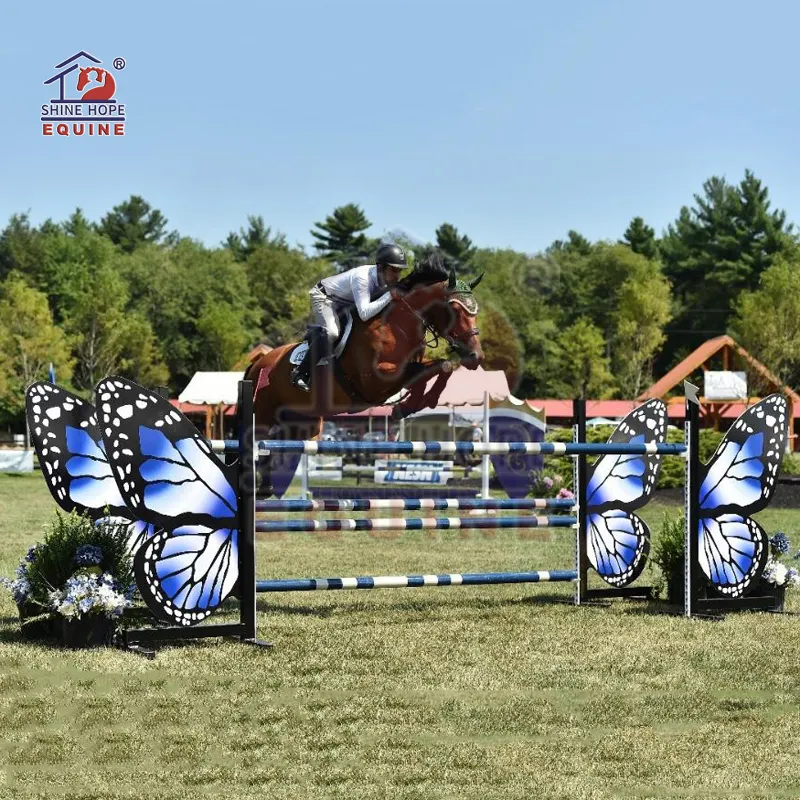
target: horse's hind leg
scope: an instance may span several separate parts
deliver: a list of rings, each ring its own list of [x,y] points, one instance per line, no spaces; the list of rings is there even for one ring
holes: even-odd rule
[[[264,454],[259,458],[256,452],[256,463],[255,467],[256,477],[256,486],[255,488],[257,496],[268,497],[273,494],[272,474],[272,460],[275,456],[272,454],[268,455]],[[265,439],[280,439],[280,426],[274,425],[263,431],[259,431],[256,436],[256,440]]]

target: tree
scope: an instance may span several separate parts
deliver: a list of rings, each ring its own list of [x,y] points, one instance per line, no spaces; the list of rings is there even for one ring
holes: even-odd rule
[[[285,235],[278,231],[273,237],[271,228],[266,226],[262,216],[248,215],[248,229],[241,228],[239,233],[231,232],[223,244],[231,251],[236,261],[245,262],[259,247],[271,247],[287,250],[288,246]]]
[[[369,241],[363,232],[370,228],[372,224],[358,205],[351,203],[337,208],[324,221],[315,223],[316,230],[312,229],[311,234],[317,240],[313,246],[323,258],[334,263],[342,270],[364,263],[372,249]]]
[[[627,244],[633,252],[644,256],[649,259],[654,259],[658,257],[658,246],[656,240],[654,229],[647,225],[642,217],[637,216],[630,223],[623,236],[622,244]]]
[[[458,274],[465,272],[469,267],[469,263],[476,250],[468,236],[459,234],[457,228],[449,223],[443,223],[436,231],[437,248],[444,254],[446,266],[452,266]]]
[[[756,290],[743,292],[738,299],[731,323],[731,334],[755,357],[767,366],[785,386],[800,387],[800,291],[800,258],[796,254],[794,258],[778,257],[771,266],[762,273],[760,284]]]
[[[741,291],[755,289],[762,274],[780,253],[786,253],[793,247],[791,226],[786,224],[785,211],[771,211],[767,188],[747,170],[744,178],[737,187],[718,177],[712,177],[703,184],[703,195],[695,195],[695,208],[683,207],[676,222],[669,226],[659,248],[666,275],[672,283],[678,307],[674,329],[670,334],[666,350],[668,354],[695,348],[711,335],[719,335],[725,332],[737,297]]]
[[[506,321],[520,342],[522,359],[519,392],[540,396],[548,391],[556,357],[555,339],[558,329],[557,311],[543,287],[552,275],[545,275],[542,269],[542,261],[511,250],[498,250],[478,249],[472,257],[471,266],[475,274],[485,273],[485,277],[475,293],[481,308],[478,324],[483,328],[483,309],[501,310]]]
[[[102,218],[98,229],[123,251],[129,253],[146,243],[157,243],[164,237],[167,220],[159,210],[153,208],[140,196],[132,195],[129,199],[116,206]]]
[[[587,255],[591,252],[592,246],[590,242],[581,234],[574,230],[569,230],[567,240],[555,240],[548,250],[547,253],[575,253],[581,255]]]
[[[189,239],[184,239],[168,251],[150,246],[149,252],[125,257],[121,261],[131,290],[131,306],[141,311],[150,322],[158,340],[164,347],[164,358],[169,368],[171,385],[174,389],[185,386],[196,371],[221,363],[230,354],[226,344],[222,347],[217,322],[221,317],[211,318],[210,310],[217,304],[224,310],[224,316],[232,330],[247,332],[241,338],[245,350],[257,341],[259,336],[259,309],[248,284],[246,265],[235,261],[230,251],[224,248],[210,249]],[[239,352],[235,359],[226,365],[226,369],[241,358],[244,352]]]
[[[91,230],[92,226],[90,222],[85,216],[81,208],[77,208],[62,226],[63,230],[67,233],[74,236],[81,236],[86,234]]]
[[[12,273],[0,287],[0,369],[0,413],[7,418],[19,420],[24,413],[26,388],[34,381],[47,378],[50,363],[54,363],[60,382],[69,382],[72,372],[72,360],[70,356],[68,340],[63,331],[54,324],[46,296],[30,286],[19,273]]]
[[[570,325],[581,319],[588,319],[603,333],[607,344],[606,355],[612,358],[615,342],[616,314],[623,301],[620,297],[621,288],[629,280],[644,280],[645,276],[661,271],[656,262],[651,262],[643,256],[635,253],[626,245],[602,243],[595,244],[586,254],[572,250],[560,253],[553,256],[561,266],[559,289],[554,299],[556,304],[562,311],[562,325]]]
[[[605,354],[605,340],[602,332],[587,319],[581,319],[558,335],[559,363],[558,377],[554,382],[558,396],[574,398],[578,397],[603,399],[611,396],[614,391],[614,380],[609,368],[609,361]]]
[[[251,334],[246,321],[233,304],[222,302],[216,302],[212,300],[203,307],[197,321],[197,330],[198,336],[195,343],[199,361],[201,357],[203,369],[215,371],[227,371],[242,355],[252,343]]]
[[[146,387],[152,387],[168,385],[170,380],[169,371],[163,357],[162,349],[156,337],[150,322],[140,313],[128,310],[126,314],[124,327],[123,346],[118,356],[118,373]]]
[[[516,391],[522,376],[524,360],[520,338],[504,313],[499,309],[488,306],[481,311],[480,338],[485,359],[484,368],[488,370],[499,370],[504,372],[512,392]]]
[[[15,271],[27,277],[32,285],[38,286],[44,253],[44,237],[40,230],[31,225],[28,214],[16,214],[11,217],[7,226],[0,235],[0,282],[11,272]]]
[[[273,345],[283,344],[303,335],[310,312],[308,291],[329,272],[330,264],[322,259],[309,259],[301,251],[266,247],[257,250],[247,260],[245,267],[251,294],[257,301],[260,311],[261,339]]]
[[[663,276],[657,262],[642,260],[641,270],[624,281],[617,294],[613,354],[614,373],[625,397],[636,398],[644,388],[644,380],[651,375],[653,358],[666,339],[664,329],[671,315],[671,299],[669,283]]]
[[[91,302],[93,275],[112,264],[117,252],[110,240],[92,228],[78,225],[74,228],[74,233],[67,233],[63,224],[46,233],[42,233],[42,254],[38,274],[37,288],[47,294],[56,324],[63,324],[76,304],[86,302],[83,294],[88,293]]]

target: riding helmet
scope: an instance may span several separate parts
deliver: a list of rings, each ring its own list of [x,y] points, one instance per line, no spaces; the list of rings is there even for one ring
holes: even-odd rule
[[[377,265],[388,265],[394,267],[403,269],[407,268],[406,256],[404,250],[399,245],[387,243],[382,245],[377,251],[376,262]]]

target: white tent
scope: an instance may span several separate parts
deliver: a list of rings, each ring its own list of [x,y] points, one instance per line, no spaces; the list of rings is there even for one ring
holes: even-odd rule
[[[235,405],[238,401],[238,384],[242,379],[242,371],[234,372],[196,372],[178,398],[179,402],[215,406],[220,404]]]

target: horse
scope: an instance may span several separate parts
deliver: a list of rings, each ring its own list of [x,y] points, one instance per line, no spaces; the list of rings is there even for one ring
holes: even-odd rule
[[[408,389],[408,396],[394,408],[391,419],[396,420],[427,407],[435,407],[457,362],[446,358],[429,359],[424,356],[427,345],[435,346],[442,338],[468,369],[477,369],[484,361],[476,320],[479,307],[472,293],[484,274],[469,282],[457,279],[454,270],[447,271],[438,258],[432,257],[396,284],[402,294],[374,318],[364,322],[352,311],[352,328],[340,356],[330,359],[313,357],[311,389],[308,393],[293,385],[291,356],[300,343],[295,342],[278,347],[256,358],[245,371],[244,378],[256,384],[254,404],[256,430],[266,438],[312,439],[320,436],[324,418],[341,413],[364,410],[384,403],[403,389]],[[430,378],[437,378],[430,390],[425,391]]]

